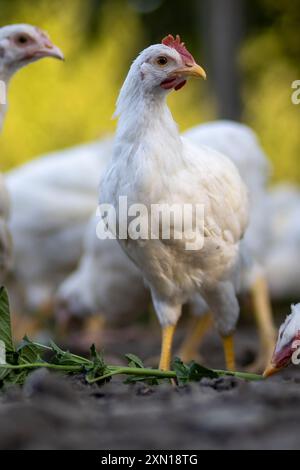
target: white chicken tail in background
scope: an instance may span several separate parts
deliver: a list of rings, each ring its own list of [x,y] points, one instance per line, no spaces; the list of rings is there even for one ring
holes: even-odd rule
[[[100,202],[111,204],[118,212],[120,196],[127,196],[129,204],[140,203],[146,206],[150,217],[152,204],[182,205],[189,204],[194,208],[198,204],[204,207],[204,245],[202,249],[192,251],[186,250],[187,233],[183,230],[182,239],[172,239],[119,240],[123,249],[141,270],[144,278],[151,291],[153,303],[163,330],[160,369],[170,369],[171,353],[174,332],[184,304],[196,294],[201,294],[212,312],[219,332],[223,338],[227,367],[234,368],[234,358],[232,336],[239,314],[239,307],[236,295],[239,259],[239,244],[247,226],[248,212],[247,190],[236,168],[227,157],[206,147],[195,147],[181,137],[166,103],[168,92],[182,88],[190,77],[205,77],[205,72],[195,61],[178,36],[174,39],[170,34],[163,42],[145,49],[133,63],[119,95],[116,114],[119,118],[113,158],[101,185]],[[194,219],[195,224],[199,227],[199,219]]]
[[[272,298],[276,301],[297,301],[300,297],[300,265],[299,261],[300,245],[300,191],[298,187],[288,183],[281,183],[272,188],[268,196],[268,209],[271,220],[271,237],[267,253],[265,265],[267,278],[270,288]]]
[[[241,248],[242,254],[241,292],[251,292],[253,302],[253,308],[258,328],[260,340],[260,348],[255,363],[250,366],[250,370],[257,372],[262,372],[269,361],[275,346],[276,330],[273,321],[272,311],[265,270],[266,256],[270,245],[271,233],[271,217],[269,209],[267,189],[270,173],[270,164],[254,132],[247,126],[232,121],[217,121],[194,127],[183,134],[196,145],[202,146],[206,145],[223,153],[235,164],[248,189],[250,204],[250,211],[249,222]],[[201,316],[201,302],[194,302],[192,310],[200,318],[196,328],[201,333],[198,342],[195,332],[193,334],[194,346],[192,341],[187,339],[181,351],[181,357],[188,362],[197,354],[200,340],[203,334],[202,321],[205,327],[206,317]],[[195,321],[191,326],[195,331]]]
[[[264,376],[267,377],[273,375],[290,364],[295,360],[299,366],[300,360],[300,302],[296,305],[292,305],[291,309],[291,313],[286,319],[279,329],[278,337],[274,353],[269,365],[264,372]]]

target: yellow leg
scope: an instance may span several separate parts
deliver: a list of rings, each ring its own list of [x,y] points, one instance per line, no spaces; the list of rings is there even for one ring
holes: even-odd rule
[[[39,308],[39,315],[46,319],[49,319],[53,317],[53,313],[55,308],[55,305],[53,299],[50,299],[46,300],[41,304]]]
[[[225,357],[225,361],[227,370],[234,371],[235,371],[236,368],[235,363],[235,359],[234,346],[233,335],[229,335],[231,336],[224,337],[222,338],[223,344],[224,353]]]
[[[98,334],[104,330],[106,324],[106,320],[104,316],[100,314],[96,314],[86,319],[85,326],[85,331],[88,333],[94,334]]]
[[[176,327],[176,325],[169,325],[162,328],[162,345],[159,369],[164,370],[170,370],[171,362],[171,355],[173,339]]]
[[[80,347],[84,349],[88,349],[90,345],[94,343],[96,347],[100,347],[103,338],[103,333],[105,330],[106,324],[105,317],[101,314],[95,314],[85,317],[80,318],[72,317],[60,318],[56,325],[56,333],[59,337],[64,339],[72,337],[77,338],[76,341]]]
[[[202,340],[206,333],[213,325],[213,321],[211,313],[207,313],[206,315],[200,318],[194,317],[191,318],[182,344],[180,349],[179,356],[183,362],[187,362],[197,358],[199,346]]]
[[[13,311],[12,318],[12,329],[14,333],[14,337],[15,341],[19,342],[23,339],[25,334],[31,338],[33,338],[42,330],[44,325],[36,318],[26,315],[20,315]]]
[[[251,289],[255,316],[260,339],[260,349],[258,359],[249,369],[260,373],[268,364],[272,356],[275,347],[277,334],[273,319],[272,311],[268,287],[266,281],[263,277],[258,277]]]

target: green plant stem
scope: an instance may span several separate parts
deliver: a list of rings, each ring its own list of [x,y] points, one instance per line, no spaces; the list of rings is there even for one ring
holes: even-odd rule
[[[164,371],[156,369],[142,368],[134,368],[119,366],[107,366],[107,370],[111,370],[102,376],[97,377],[88,381],[90,383],[94,383],[119,374],[142,376],[148,377],[163,378],[176,379],[176,373],[173,371]],[[220,376],[232,376],[240,378],[245,380],[254,381],[263,380],[263,377],[259,375],[243,372],[234,372],[222,370],[212,370]]]
[[[88,381],[90,383],[94,383],[98,381],[103,380],[117,374],[141,376],[161,378],[176,378],[176,373],[173,371],[164,371],[156,369],[142,368],[134,368],[122,366],[107,366],[107,369],[111,371],[107,373],[102,376],[97,377]]]
[[[257,381],[262,380],[264,379],[262,375],[255,374],[251,373],[243,372],[237,372],[221,370],[213,370],[213,372],[214,372],[221,376],[232,376],[243,379],[251,381]]]
[[[176,373],[173,371],[164,371],[157,369],[128,367],[122,366],[107,366],[107,373],[101,376],[91,379],[86,379],[90,384],[104,380],[115,375],[133,375],[137,376],[161,378],[176,379]],[[15,365],[7,364],[1,364],[0,369],[13,370],[45,368],[56,370],[62,370],[68,372],[81,372],[84,368],[84,364],[80,365],[61,365],[41,362],[43,363],[36,363]],[[234,372],[222,370],[212,370],[220,376],[228,376],[237,377],[246,380],[254,381],[263,380],[263,377],[259,375],[243,372]],[[82,358],[77,355],[78,360]],[[91,360],[87,362],[91,365]]]
[[[88,359],[81,356],[76,355],[72,353],[70,353],[71,356],[82,361],[84,363],[90,365],[94,364],[93,363],[92,361]],[[49,346],[44,345],[36,342],[32,342],[32,344],[38,347],[42,348],[46,350],[54,352],[53,351],[53,349]]]
[[[45,362],[46,363],[32,363],[15,365],[7,364],[0,364],[0,370],[3,369],[19,370],[24,369],[45,368],[60,370],[71,371],[69,372],[78,371],[82,371],[84,366],[82,365],[63,365],[53,364]]]

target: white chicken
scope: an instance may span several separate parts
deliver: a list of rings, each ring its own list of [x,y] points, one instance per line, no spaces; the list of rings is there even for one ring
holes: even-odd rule
[[[300,361],[300,302],[296,305],[292,305],[290,315],[288,315],[286,319],[279,329],[277,341],[273,355],[269,365],[265,370],[264,376],[268,377],[276,373],[294,361],[299,365]]]
[[[96,233],[97,215],[92,218],[86,237],[82,258],[78,267],[61,285],[57,294],[57,309],[60,317],[81,316],[98,312],[110,320],[117,318],[122,321],[123,316],[146,310],[148,301],[147,291],[141,280],[141,275],[120,248],[115,240],[98,240]],[[253,131],[246,126],[231,121],[217,121],[197,126],[182,134],[197,146],[206,145],[227,155],[236,165],[249,190],[250,200],[250,221],[245,234],[245,243],[252,260],[247,260],[244,270],[242,289],[247,290],[254,285],[257,278],[262,282],[264,260],[270,237],[270,225],[268,219],[269,210],[267,202],[266,188],[269,172],[268,161]],[[257,368],[264,368],[274,349],[275,329],[272,322],[271,311],[268,307],[268,299],[263,299],[263,310],[259,308],[259,300],[255,302],[258,324],[261,329],[261,350],[257,357],[261,363]],[[208,318],[203,318],[198,323],[192,322],[191,329],[180,351],[180,357],[187,361],[196,357],[201,337],[211,323]],[[207,306],[198,298],[189,305],[195,316],[207,311]],[[261,294],[258,288],[253,290],[256,296]],[[99,277],[101,282],[94,282]]]
[[[133,63],[119,95],[116,114],[119,118],[115,141],[113,158],[101,184],[100,202],[110,205],[119,211],[120,196],[126,197],[129,205],[142,203],[147,210],[146,222],[151,227],[151,208],[153,204],[177,205],[182,211],[184,203],[192,207],[193,221],[197,227],[194,242],[199,245],[202,240],[200,215],[195,211],[198,204],[204,207],[204,243],[202,249],[188,250],[186,244],[191,237],[191,228],[183,227],[181,240],[176,237],[178,226],[172,223],[170,239],[165,239],[160,232],[157,239],[150,234],[142,239],[119,239],[122,248],[141,270],[144,278],[150,289],[155,310],[163,329],[160,368],[169,370],[173,337],[177,322],[181,314],[182,305],[198,293],[203,297],[211,309],[219,332],[224,339],[225,356],[228,368],[234,368],[232,336],[239,313],[239,307],[236,295],[236,282],[238,278],[239,244],[247,225],[248,205],[246,188],[236,168],[228,158],[207,147],[195,147],[186,140],[181,138],[166,103],[166,96],[172,89],[179,90],[190,76],[205,77],[205,72],[196,62],[180,40],[169,35],[163,42],[145,49]],[[127,213],[118,213],[117,226],[127,223]]]
[[[34,26],[26,24],[16,24],[7,26],[0,27],[0,74],[1,86],[0,115],[0,130],[2,127],[7,106],[6,99],[6,94],[9,83],[13,75],[21,68],[31,63],[46,57],[53,57],[61,60],[64,58],[62,53],[59,48],[53,45],[46,33],[40,29]]]
[[[259,353],[257,362],[253,365],[253,369],[262,369],[270,358],[274,347],[275,333],[267,287],[265,281],[264,264],[270,241],[270,233],[269,206],[266,188],[270,171],[268,161],[253,131],[246,126],[231,121],[218,121],[196,126],[182,135],[197,145],[206,145],[227,155],[237,167],[249,190],[250,202],[250,222],[245,234],[244,247],[244,256],[246,260],[242,274],[242,290],[251,290],[254,298],[254,306],[260,333],[261,349]],[[60,286],[57,297],[59,308],[70,315],[89,314],[95,312],[101,312],[107,317],[111,318],[109,305],[114,304],[114,317],[122,318],[124,301],[128,307],[128,311],[140,311],[140,299],[146,299],[145,287],[140,286],[141,292],[131,286],[137,287],[135,276],[131,278],[132,263],[126,259],[121,250],[117,248],[115,241],[111,240],[104,243],[97,239],[95,229],[93,234],[90,230],[84,248],[84,254],[77,270]],[[193,322],[191,326],[192,334],[188,334],[187,339],[180,351],[181,357],[186,360],[196,357],[201,337],[211,323],[208,318],[203,318],[197,323]],[[202,299],[196,298],[191,304],[192,313],[197,316],[208,310]],[[92,281],[91,272],[99,274],[106,287],[105,291]],[[108,269],[109,257],[113,259],[111,269]],[[117,304],[115,296],[117,291],[119,295]],[[122,298],[121,292],[126,293]]]
[[[107,139],[43,156],[10,172],[6,176],[6,183],[11,196],[11,216],[10,227],[14,240],[15,261],[14,266],[14,276],[18,284],[24,292],[26,305],[31,310],[41,309],[49,303],[58,284],[75,268],[82,253],[82,242],[88,221],[95,208],[100,176],[106,167],[111,154],[111,140]]]
[[[63,59],[61,51],[55,46],[52,43],[44,32],[38,28],[27,24],[17,24],[0,28],[0,131],[2,127],[7,107],[7,91],[9,83],[13,75],[21,68],[33,62],[45,57],[53,57]],[[7,226],[7,222],[9,214],[9,197],[4,180],[0,174],[0,281],[1,283],[7,270],[11,267],[12,261],[12,248],[11,237]]]
[[[269,195],[269,211],[271,218],[271,232],[272,236],[270,242],[265,263],[266,275],[272,297],[276,300],[283,300],[296,301],[300,296],[300,266],[299,262],[300,244],[300,190],[296,187],[289,184],[280,184],[272,189]]]

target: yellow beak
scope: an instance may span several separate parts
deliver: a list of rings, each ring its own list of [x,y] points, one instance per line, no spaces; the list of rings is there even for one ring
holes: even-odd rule
[[[35,52],[34,57],[39,58],[49,57],[58,59],[64,61],[64,55],[60,49],[57,46],[53,45],[52,46],[48,45],[47,47],[42,47],[38,50]]]
[[[269,364],[266,368],[263,374],[263,377],[267,378],[275,374],[281,370],[281,368],[278,368],[274,366],[271,364]]]
[[[195,63],[194,64],[188,65],[182,68],[176,70],[175,74],[178,75],[186,76],[190,76],[198,78],[202,78],[205,80],[207,76],[205,70],[199,65]]]

